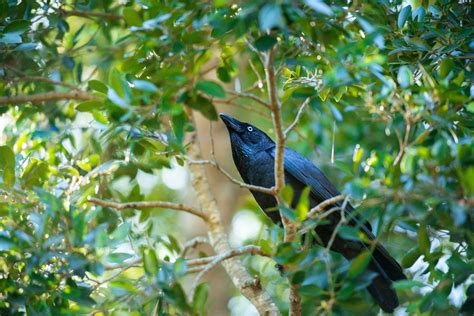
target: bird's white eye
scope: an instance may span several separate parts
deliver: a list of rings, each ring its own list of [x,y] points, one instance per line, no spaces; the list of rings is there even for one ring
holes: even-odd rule
[[[247,129],[250,133],[251,132],[253,131],[253,127],[252,126],[248,126]]]

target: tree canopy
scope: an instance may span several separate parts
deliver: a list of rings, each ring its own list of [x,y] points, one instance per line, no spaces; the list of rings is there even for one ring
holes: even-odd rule
[[[408,279],[394,284],[407,314],[451,315],[474,312],[474,169],[473,32],[472,4],[468,1],[336,1],[227,1],[77,0],[63,1],[5,0],[0,3],[0,314],[56,315],[60,314],[147,315],[226,313],[243,314],[270,312],[285,314],[294,308],[288,297],[301,299],[302,314],[351,315],[361,313],[377,314],[379,310],[365,290],[374,275],[364,271],[371,254],[367,251],[350,262],[320,246],[312,247],[301,236],[325,218],[308,217],[308,206],[303,197],[296,209],[279,208],[289,221],[285,227],[274,226],[261,212],[232,167],[227,135],[216,114],[223,110],[266,131],[276,139],[289,127],[284,143],[314,161],[357,207],[358,214],[372,223],[374,234],[405,267]],[[239,242],[225,219],[247,213],[259,227],[258,233]],[[348,239],[360,239],[357,229],[341,224],[337,233]],[[226,271],[218,278],[203,279],[211,269],[222,264]],[[278,194],[283,201],[290,199],[291,189],[283,186]],[[201,225],[207,235],[195,237],[194,225]],[[295,234],[291,239],[283,237],[292,226]],[[282,275],[274,268],[275,262],[285,267]],[[225,297],[217,299],[221,287]]]

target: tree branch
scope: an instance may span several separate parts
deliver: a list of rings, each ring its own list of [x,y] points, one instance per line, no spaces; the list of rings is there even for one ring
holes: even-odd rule
[[[226,90],[227,93],[231,95],[235,96],[239,98],[247,98],[257,102],[258,103],[266,107],[266,108],[270,108],[270,104],[261,98],[251,93],[242,92],[238,92],[231,90]]]
[[[84,11],[76,10],[62,10],[58,11],[63,15],[68,16],[75,16],[87,18],[97,17],[101,19],[112,20],[122,20],[124,16],[109,13],[101,12]]]
[[[286,140],[289,134],[299,121],[306,106],[309,104],[310,98],[308,97],[302,104],[299,108],[296,116],[294,120],[286,130],[285,129],[284,136],[285,140]]]
[[[238,185],[239,187],[254,191],[265,193],[270,195],[274,195],[275,190],[274,192],[273,188],[267,188],[253,185],[242,182],[234,178],[224,169],[215,161],[211,160],[193,160],[187,159],[188,162],[191,166],[192,164],[199,165],[210,165],[214,167],[226,177],[233,183]]]
[[[339,195],[325,200],[314,207],[307,213],[307,217],[308,219],[312,218],[318,213],[324,210],[326,207],[341,201],[345,199],[344,195]]]
[[[209,221],[207,217],[201,210],[179,203],[175,203],[162,201],[152,201],[134,202],[122,203],[110,201],[107,201],[91,197],[87,198],[90,203],[104,207],[113,208],[117,210],[129,209],[133,208],[134,209],[162,208],[166,208],[189,213],[199,217],[205,221]]]
[[[215,256],[203,258],[200,258],[188,261],[188,266],[192,266],[206,264],[195,278],[190,291],[189,297],[192,299],[194,295],[195,290],[198,285],[201,278],[208,272],[217,265],[223,261],[231,258],[245,254],[269,256],[263,252],[260,247],[252,245],[248,245],[240,248],[230,250],[223,254]]]
[[[216,253],[227,253],[232,250],[229,244],[227,236],[223,228],[219,210],[216,202],[210,190],[209,184],[205,173],[205,169],[202,165],[196,164],[191,164],[190,169],[192,177],[192,184],[196,192],[197,199],[203,209],[207,211],[209,230],[209,240]],[[261,315],[280,315],[279,311],[269,294],[264,290],[258,280],[249,275],[238,257],[232,257],[222,262],[222,265],[231,278],[233,283],[244,297],[245,296],[256,308]],[[202,156],[200,150],[196,132],[189,134],[192,138],[188,149],[188,153],[191,160],[202,160]],[[187,108],[188,113],[193,119],[193,111]]]
[[[274,66],[274,61],[277,47],[276,45],[265,55],[264,64],[268,92],[268,96],[270,101],[270,107],[272,114],[273,126],[275,130],[276,138],[276,148],[274,172],[275,174],[275,191],[278,204],[282,205],[283,201],[280,196],[280,193],[283,188],[285,183],[284,174],[284,152],[285,134],[283,130],[283,124],[281,114],[281,104],[278,97],[277,86],[277,79]],[[290,294],[289,298],[290,304],[290,316],[301,316],[301,299],[297,291],[296,286],[289,282]],[[284,242],[290,242],[294,240],[297,230],[294,224],[280,212],[281,219],[284,226],[285,235]]]
[[[44,102],[48,101],[69,100],[79,100],[83,101],[94,100],[102,100],[98,97],[94,96],[82,91],[68,92],[60,92],[54,91],[50,92],[21,96],[0,97],[0,105],[11,104],[15,104],[30,103],[35,104]]]
[[[208,243],[209,241],[207,237],[203,236],[198,236],[186,242],[183,246],[180,256],[184,258],[189,250],[194,248],[200,244]]]

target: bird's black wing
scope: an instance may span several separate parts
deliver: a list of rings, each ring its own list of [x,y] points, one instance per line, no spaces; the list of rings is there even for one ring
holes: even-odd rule
[[[311,187],[311,194],[313,198],[320,203],[323,201],[341,194],[323,173],[323,172],[310,161],[295,151],[287,148],[285,148],[284,159],[284,166],[285,172],[287,172],[297,180],[305,185]],[[369,238],[374,237],[372,233],[372,228],[368,220],[361,224],[361,220],[359,216],[352,214],[353,224],[357,226],[362,226],[363,231],[367,234]],[[270,148],[270,154],[275,158],[275,148]],[[353,207],[349,204],[347,207],[347,212],[353,212]],[[334,205],[339,205],[342,203],[337,203]]]
[[[321,202],[330,198],[340,195],[340,193],[321,171],[310,161],[295,151],[285,148],[284,157],[284,168],[286,173],[288,173],[298,181],[311,188],[311,195],[317,201]],[[393,280],[399,280],[407,278],[403,275],[403,270],[396,261],[380,243],[377,243],[373,256],[373,260],[379,271]],[[360,217],[349,214],[354,210],[352,206],[348,205],[346,212],[351,217],[351,224],[360,227],[361,231],[371,240],[375,240],[370,223],[366,220],[363,224]],[[269,154],[275,158],[275,147],[268,149]],[[364,243],[362,243],[367,250],[370,248]],[[341,205],[339,202],[337,205]]]

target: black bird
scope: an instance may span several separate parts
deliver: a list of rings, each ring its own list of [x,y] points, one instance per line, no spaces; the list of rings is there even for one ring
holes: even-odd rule
[[[233,160],[242,178],[246,183],[267,188],[273,187],[275,182],[274,173],[274,165],[276,150],[276,145],[272,139],[263,132],[254,126],[237,120],[226,114],[219,115],[227,127],[231,143]],[[284,165],[285,183],[292,186],[294,193],[294,201],[298,201],[301,194],[305,187],[310,187],[310,208],[325,200],[341,194],[318,167],[303,156],[291,149],[285,147],[284,156]],[[395,291],[392,287],[392,281],[407,279],[401,267],[397,262],[380,243],[376,243],[368,269],[378,274],[367,289],[384,312],[392,312],[399,305],[398,298]],[[341,253],[346,258],[350,260],[354,258],[363,251],[371,249],[370,245],[361,241],[347,240],[337,236],[332,245],[331,250]],[[258,204],[275,223],[281,223],[280,212],[268,211],[276,208],[277,202],[274,196],[256,191],[251,191]],[[329,224],[321,225],[316,228],[316,233],[323,245],[327,245],[340,218],[340,213],[334,212],[329,219]],[[366,221],[362,222],[356,214],[352,213],[353,208],[349,203],[345,208],[348,216],[350,225],[358,227],[369,240],[375,240],[370,223]]]

